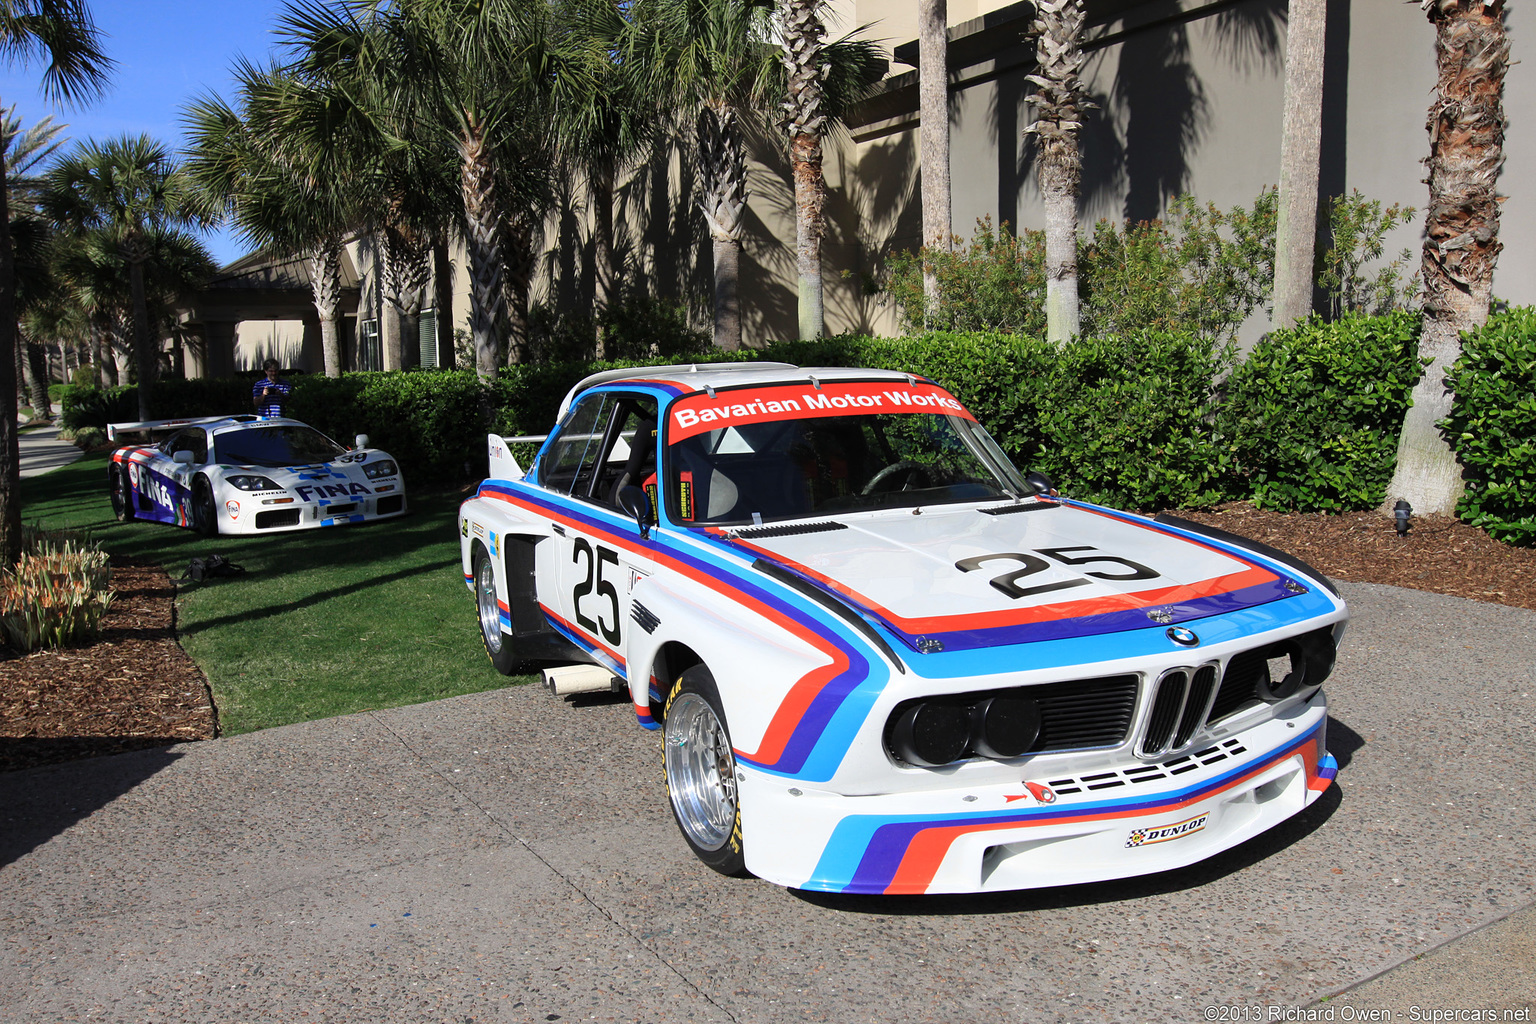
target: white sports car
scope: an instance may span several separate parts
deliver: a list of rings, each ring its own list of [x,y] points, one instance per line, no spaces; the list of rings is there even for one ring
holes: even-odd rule
[[[107,432],[112,441],[127,433],[170,436],[154,445],[130,445],[114,450],[108,469],[108,489],[118,520],[147,519],[193,528],[206,535],[263,533],[333,526],[401,516],[407,511],[403,478],[396,462],[385,452],[367,447],[367,435],[358,435],[355,448],[350,451],[315,429],[292,418],[241,416],[110,424]]]
[[[1348,613],[1327,578],[1276,550],[1175,519],[1127,514],[1062,497],[1042,474],[1021,475],[959,400],[925,378],[885,371],[747,363],[614,371],[587,378],[566,397],[555,429],[525,473],[500,436],[489,436],[491,474],[460,510],[462,560],[490,660],[504,674],[530,660],[561,659],[596,666],[561,670],[581,688],[625,687],[641,725],[664,730],[664,771],[674,816],[694,853],[713,868],[810,890],[863,893],[948,893],[1027,888],[1125,877],[1191,864],[1266,831],[1317,799],[1337,770],[1326,750],[1323,690]]]

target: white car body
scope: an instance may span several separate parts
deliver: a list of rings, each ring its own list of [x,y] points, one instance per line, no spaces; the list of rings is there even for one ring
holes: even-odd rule
[[[110,424],[109,438],[132,433],[164,436],[157,444],[127,445],[112,452],[108,483],[117,516],[159,521],[218,534],[252,534],[321,528],[402,516],[407,510],[403,478],[396,463],[386,452],[360,444],[350,451],[296,419],[246,415]],[[282,459],[284,466],[252,457],[255,451],[267,447],[264,438],[318,437],[314,459]]]
[[[489,437],[491,474],[460,510],[463,575],[480,599],[482,630],[498,669],[531,657],[587,661],[623,678],[640,724],[656,729],[674,683],[702,664],[712,678],[733,764],[720,789],[737,814],[728,842],[750,872],[780,885],[836,893],[951,893],[1006,890],[1119,878],[1187,865],[1239,844],[1301,811],[1326,789],[1337,767],[1325,745],[1326,700],[1320,687],[1348,616],[1327,579],[1279,552],[1177,521],[1160,521],[1073,501],[1048,488],[967,498],[979,484],[903,460],[861,477],[863,487],[823,500],[827,480],[848,483],[855,455],[840,469],[817,447],[814,462],[749,444],[750,429],[867,430],[859,416],[888,415],[880,429],[896,430],[921,411],[971,437],[979,460],[1003,459],[957,400],[926,379],[886,371],[733,364],[619,370],[587,379],[566,397],[560,423],[525,474],[498,435]],[[947,763],[916,764],[942,743],[923,731],[932,720],[969,733],[963,755]],[[654,469],[649,513],[620,505],[625,475]],[[998,738],[1027,739],[1031,713],[1037,731],[1027,751],[986,756]],[[764,495],[795,493],[800,512],[751,495],[756,472]],[[681,468],[700,444],[714,446],[712,467]],[[700,850],[673,795],[685,838],[708,864],[727,870]],[[576,450],[592,465],[563,477]],[[858,508],[876,500],[902,500],[901,507]]]

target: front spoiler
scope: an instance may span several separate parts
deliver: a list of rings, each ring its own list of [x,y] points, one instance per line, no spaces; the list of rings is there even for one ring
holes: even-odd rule
[[[748,870],[777,884],[814,891],[880,894],[961,893],[1014,890],[1124,878],[1186,866],[1224,851],[1279,824],[1313,802],[1330,783],[1336,766],[1325,747],[1326,702],[1321,694],[1289,713],[1233,734],[1237,743],[1218,748],[1196,768],[1171,774],[1152,783],[1058,795],[1024,764],[1019,783],[976,787],[959,779],[954,789],[857,797],[788,788],[788,780],[744,768],[739,785]],[[1058,761],[1047,771],[1052,779],[1072,772]]]

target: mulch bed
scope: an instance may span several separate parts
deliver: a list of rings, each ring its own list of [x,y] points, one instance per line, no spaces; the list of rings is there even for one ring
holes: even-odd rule
[[[181,648],[175,636],[175,587],[162,568],[113,560],[113,587],[116,594],[98,641],[86,647],[41,651],[21,656],[0,649],[0,716],[0,771],[209,738],[217,735],[217,719],[206,677]]]
[[[1480,530],[1448,517],[1412,517],[1407,537],[1398,537],[1391,516],[1372,511],[1335,514],[1262,512],[1246,504],[1235,504],[1204,512],[1179,512],[1175,515],[1257,540],[1296,556],[1334,579],[1396,586],[1536,610],[1536,549],[1512,547],[1494,540]]]
[[[0,689],[0,771],[212,737],[218,734],[216,713],[206,679],[175,641],[175,588],[162,568],[114,561],[114,586],[118,593],[98,641],[88,647],[16,657],[1,650]],[[1295,555],[1335,579],[1392,585],[1536,610],[1536,549],[1516,549],[1492,540],[1479,530],[1444,517],[1415,517],[1407,537],[1397,537],[1391,518],[1375,511],[1333,515],[1265,512],[1243,503],[1178,515],[1250,538]]]

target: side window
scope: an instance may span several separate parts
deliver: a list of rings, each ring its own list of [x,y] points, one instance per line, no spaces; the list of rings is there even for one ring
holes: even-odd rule
[[[633,485],[652,490],[656,463],[657,402],[648,396],[626,396],[619,400],[610,433],[610,439],[596,473],[590,493],[592,500],[614,508],[619,508],[618,495],[623,488]]]
[[[206,431],[200,428],[190,428],[180,432],[167,441],[164,449],[167,454],[174,457],[176,452],[185,450],[192,452],[194,464],[201,464],[207,461],[207,448]]]
[[[540,483],[549,489],[564,493],[575,493],[582,469],[594,466],[601,450],[612,404],[611,395],[595,394],[580,399],[569,412],[547,457],[542,462]]]

